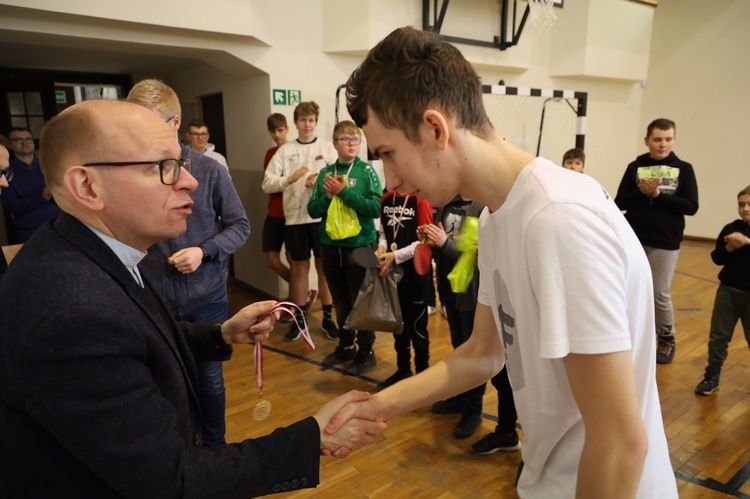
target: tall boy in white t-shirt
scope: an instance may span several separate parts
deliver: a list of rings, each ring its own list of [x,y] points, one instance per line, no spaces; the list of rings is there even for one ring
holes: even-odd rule
[[[324,315],[322,327],[329,339],[338,339],[338,331],[332,319],[332,298],[323,272],[318,231],[320,220],[311,218],[308,213],[307,206],[317,179],[318,172],[325,166],[336,162],[338,154],[332,142],[316,137],[315,129],[319,115],[319,107],[314,101],[300,102],[294,111],[294,122],[298,131],[298,138],[281,146],[271,160],[265,171],[261,189],[266,193],[282,192],[285,221],[284,234],[284,243],[291,256],[290,297],[302,310],[308,301],[310,261],[310,255],[312,251],[318,278],[318,287]],[[298,321],[292,323],[284,339],[288,341],[296,341],[302,336],[298,324],[302,324],[300,316]]]
[[[605,190],[590,177],[570,172],[508,144],[491,125],[484,110],[479,77],[459,51],[436,34],[403,27],[393,32],[375,47],[346,83],[349,114],[363,129],[370,147],[383,160],[387,189],[417,193],[439,207],[458,194],[488,206],[480,219],[479,256],[481,283],[473,333],[468,341],[429,369],[372,396],[366,403],[348,405],[328,424],[328,433],[353,416],[383,421],[479,385],[499,371],[506,363],[524,435],[523,466],[517,486],[520,497],[678,497],[663,427],[655,377],[655,341],[650,271],[639,242]]]

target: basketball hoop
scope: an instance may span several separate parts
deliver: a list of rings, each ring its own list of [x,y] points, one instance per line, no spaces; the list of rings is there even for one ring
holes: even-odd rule
[[[556,22],[557,18],[553,8],[555,0],[528,0],[530,12],[529,19],[530,26],[535,27],[550,27]]]

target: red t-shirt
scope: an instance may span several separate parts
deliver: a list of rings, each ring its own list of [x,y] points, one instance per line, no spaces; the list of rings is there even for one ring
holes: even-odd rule
[[[285,217],[283,209],[283,193],[281,192],[269,194],[269,199],[267,216],[281,218]],[[267,150],[264,162],[264,173],[268,166],[268,165],[279,147],[278,145]]]

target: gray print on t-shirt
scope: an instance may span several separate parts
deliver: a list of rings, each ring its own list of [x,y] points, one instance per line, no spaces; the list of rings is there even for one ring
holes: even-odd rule
[[[504,346],[506,364],[512,389],[515,391],[521,390],[525,385],[523,367],[517,333],[516,315],[510,297],[507,287],[500,274],[499,269],[494,271],[493,279],[495,298],[497,304],[497,318]]]

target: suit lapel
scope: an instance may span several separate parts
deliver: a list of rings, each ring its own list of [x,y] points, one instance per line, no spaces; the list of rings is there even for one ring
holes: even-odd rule
[[[197,371],[193,356],[183,336],[179,331],[176,323],[166,310],[163,304],[154,296],[156,303],[147,295],[152,291],[147,291],[138,285],[132,275],[116,255],[102,240],[80,221],[64,212],[53,224],[53,229],[63,238],[73,245],[77,247],[114,280],[152,323],[160,336],[167,344],[179,365],[191,394],[197,403],[198,398],[196,389],[197,383]],[[153,282],[142,273],[145,285],[154,290]],[[161,307],[163,312],[159,311],[156,307]]]

